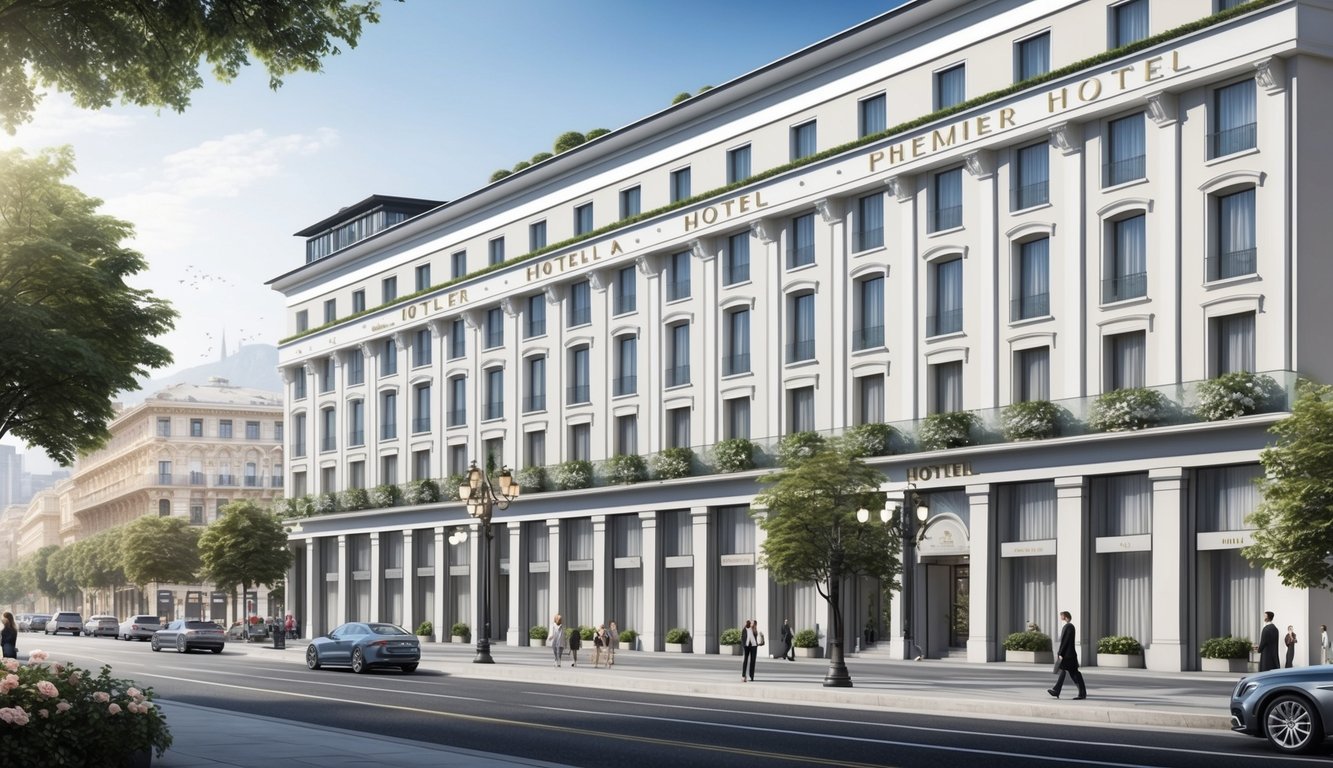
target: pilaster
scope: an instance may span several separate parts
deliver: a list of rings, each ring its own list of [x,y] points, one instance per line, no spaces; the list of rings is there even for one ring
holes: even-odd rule
[[[705,507],[692,507],[690,511],[692,527],[693,579],[693,613],[691,632],[694,652],[715,651],[716,634],[712,619],[717,565],[710,547],[710,536],[709,509]]]
[[[990,504],[991,484],[978,484],[966,486],[969,505],[970,572],[969,585],[969,633],[967,645],[967,660],[972,663],[986,663],[999,657],[996,636],[995,602],[992,596],[992,588],[998,576],[998,547],[995,540],[997,535],[993,511]]]
[[[1180,671],[1188,668],[1185,652],[1186,627],[1182,591],[1188,581],[1185,577],[1185,568],[1192,545],[1186,541],[1186,472],[1178,466],[1149,470],[1149,477],[1152,487],[1152,532],[1151,577],[1153,582],[1151,614],[1152,622],[1151,637],[1145,645],[1145,667],[1155,671]]]
[[[1056,507],[1056,611],[1070,611],[1076,626],[1090,627],[1085,610],[1085,597],[1088,593],[1086,577],[1088,571],[1084,544],[1087,532],[1084,498],[1084,479],[1081,475],[1055,478]],[[1080,631],[1077,635],[1077,652],[1081,660],[1089,659],[1089,635]],[[1035,618],[1044,627],[1048,626],[1053,630],[1059,626],[1058,617]]]
[[[624,627],[635,629],[639,634],[640,648],[650,651],[659,649],[659,619],[661,611],[659,597],[659,575],[661,571],[659,534],[658,529],[658,511],[638,512],[641,530],[641,571],[643,590],[642,627]]]

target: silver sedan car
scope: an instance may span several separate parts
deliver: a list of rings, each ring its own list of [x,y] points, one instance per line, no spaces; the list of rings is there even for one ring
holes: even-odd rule
[[[1310,751],[1325,740],[1333,723],[1333,664],[1268,671],[1245,677],[1239,681],[1231,697],[1231,730],[1257,737],[1265,737],[1274,748],[1287,754]]]

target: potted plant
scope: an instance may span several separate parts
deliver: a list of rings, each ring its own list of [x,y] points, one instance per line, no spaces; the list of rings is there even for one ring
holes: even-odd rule
[[[0,678],[7,682],[0,687],[0,737],[6,764],[32,766],[53,764],[53,759],[64,765],[149,765],[155,751],[159,759],[173,742],[164,716],[153,702],[153,689],[137,687],[132,680],[112,678],[110,665],[102,667],[98,675],[70,664],[46,663],[48,653],[33,649],[26,664],[7,658],[0,667]]]
[[[719,473],[729,473],[749,470],[754,468],[754,452],[756,447],[753,442],[745,438],[732,438],[720,442],[715,445],[713,450],[715,471]]]
[[[451,642],[456,643],[466,643],[470,642],[470,629],[469,625],[463,622],[457,622],[451,626]]]
[[[545,645],[550,632],[547,627],[542,625],[534,625],[529,629],[528,634],[530,645]]]
[[[519,470],[515,478],[524,492],[540,492],[546,490],[548,481],[545,468],[541,466],[528,466]]]
[[[779,465],[785,466],[794,460],[806,458],[823,449],[827,442],[825,436],[813,431],[802,431],[787,435],[780,439],[777,446],[777,460]]]
[[[409,482],[404,495],[405,502],[411,505],[430,504],[438,502],[440,498],[440,490],[438,485],[434,480],[428,478]]]
[[[415,632],[420,642],[432,642],[434,633],[433,623],[428,620],[421,622],[416,629]]]
[[[1227,420],[1268,410],[1283,396],[1283,390],[1271,376],[1242,371],[1236,371],[1219,376],[1199,385],[1197,393],[1198,402],[1193,411],[1198,419],[1208,421]]]
[[[313,507],[314,514],[319,515],[335,514],[338,510],[338,500],[336,492],[326,492],[320,494],[314,498]]]
[[[867,423],[851,427],[844,435],[844,442],[854,455],[861,458],[888,455],[892,453],[892,443],[895,433],[894,428],[887,424],[879,423]]]
[[[632,484],[641,482],[647,478],[647,464],[643,457],[637,454],[621,454],[612,457],[605,462],[604,469],[608,482],[615,485]]]
[[[981,423],[974,413],[967,411],[952,411],[932,414],[926,417],[919,430],[917,437],[921,447],[925,450],[944,450],[971,445],[975,443],[972,432]]]
[[[719,637],[719,645],[720,649],[728,649],[730,650],[720,651],[723,655],[740,655],[741,651],[740,645],[741,641],[741,633],[740,629],[732,627],[724,630]]]
[[[693,450],[687,447],[665,448],[654,457],[654,469],[657,479],[661,480],[678,479],[690,476],[694,457]]]
[[[1068,412],[1048,400],[1015,402],[1004,408],[1002,415],[1002,425],[1004,437],[1010,441],[1042,439],[1056,436]]]
[[[796,632],[793,639],[794,655],[800,657],[818,658],[822,656],[822,649],[819,644],[818,635],[814,629],[803,629]]]
[[[552,480],[557,490],[576,490],[592,487],[593,469],[591,461],[581,460],[570,460],[557,465],[552,472]]]
[[[1156,426],[1166,418],[1170,402],[1161,392],[1146,388],[1129,388],[1103,393],[1094,402],[1088,424],[1091,429],[1102,432],[1139,430]]]
[[[666,634],[664,641],[664,647],[666,652],[671,653],[687,653],[691,651],[691,636],[688,629],[677,627],[669,630]]]
[[[1205,671],[1235,673],[1243,673],[1248,671],[1249,659],[1253,645],[1249,639],[1226,636],[1211,638],[1205,641],[1200,648],[1200,655],[1202,659],[1201,669]]]
[[[452,501],[457,501],[461,500],[459,492],[460,486],[467,482],[467,476],[463,474],[453,474],[445,479],[444,484],[440,489],[441,499]]]
[[[387,508],[395,506],[399,504],[401,500],[401,489],[395,484],[382,484],[375,487],[371,492],[371,500],[376,508]]]
[[[1026,631],[1009,634],[1003,645],[1006,652],[1006,661],[1012,662],[1053,664],[1054,658],[1050,636],[1040,631],[1039,625],[1030,622]]]
[[[636,650],[638,633],[634,630],[630,629],[624,629],[619,634],[619,650]]]
[[[1143,651],[1142,645],[1134,638],[1127,636],[1110,636],[1099,639],[1097,646],[1097,665],[1105,667],[1138,668],[1144,668]]]
[[[366,489],[362,488],[351,488],[342,492],[342,496],[339,503],[340,508],[349,511],[354,511],[366,509],[370,507],[370,502],[369,495]]]

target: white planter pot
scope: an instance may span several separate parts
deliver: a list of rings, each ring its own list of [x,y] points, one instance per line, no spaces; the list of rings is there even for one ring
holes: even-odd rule
[[[468,643],[469,639],[463,636],[451,635],[450,640],[451,643]]]
[[[690,644],[684,643],[664,643],[664,650],[668,653],[690,653],[691,649]]]
[[[822,658],[823,647],[796,647],[793,649],[795,657],[814,658]]]
[[[1006,661],[1018,663],[1047,664],[1054,664],[1054,655],[1052,651],[1037,651],[1039,652],[1006,650]]]
[[[1142,654],[1134,654],[1130,655],[1122,654],[1097,654],[1097,666],[1109,668],[1131,668],[1140,669],[1144,668],[1144,659]]]
[[[1244,673],[1248,670],[1249,663],[1248,659],[1220,659],[1202,658],[1201,670],[1207,672]]]
[[[434,642],[433,636],[427,635],[418,635],[417,638],[420,643],[430,643]]]
[[[735,656],[742,655],[742,647],[739,645],[725,645],[720,646],[719,653],[721,655],[728,655]]]

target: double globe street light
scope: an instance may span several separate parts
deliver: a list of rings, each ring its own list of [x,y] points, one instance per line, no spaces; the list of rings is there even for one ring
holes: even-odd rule
[[[488,474],[479,468],[474,459],[463,483],[459,487],[459,498],[467,505],[470,516],[479,521],[481,527],[480,560],[481,576],[480,583],[482,615],[482,626],[477,639],[474,663],[493,664],[490,650],[491,619],[490,614],[490,559],[492,544],[492,514],[494,509],[505,510],[519,496],[520,486],[514,482],[511,474],[507,467],[502,466],[493,484]],[[460,532],[451,536],[451,543],[466,541],[466,532]]]
[[[887,525],[896,521],[900,526],[900,539],[903,545],[903,613],[902,628],[905,645],[903,658],[912,658],[919,661],[923,656],[914,644],[912,635],[913,603],[914,549],[920,532],[929,514],[928,504],[915,490],[914,484],[909,484],[907,500],[915,513],[915,522],[912,515],[905,514],[902,505],[894,505],[891,510],[887,505],[879,511],[880,523]],[[857,521],[862,524],[869,523],[871,513],[867,508],[860,508],[856,514]]]

